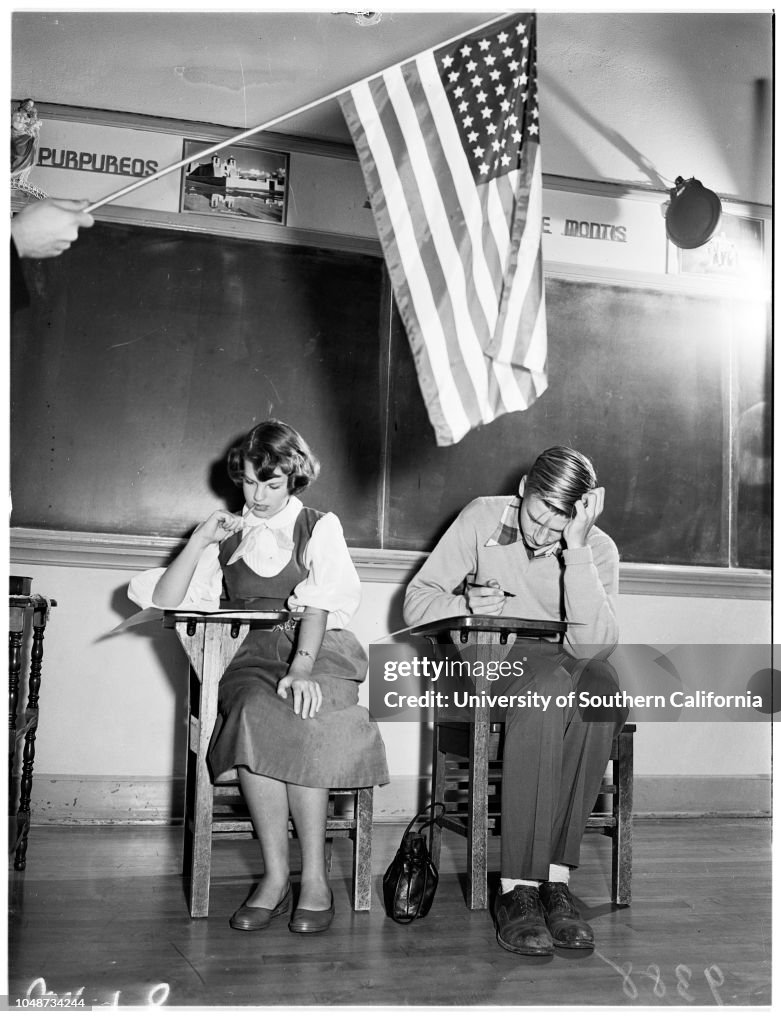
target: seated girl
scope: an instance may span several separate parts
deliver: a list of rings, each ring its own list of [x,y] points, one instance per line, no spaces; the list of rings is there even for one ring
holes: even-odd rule
[[[228,455],[228,475],[243,491],[245,505],[241,516],[218,510],[201,523],[168,568],[147,571],[130,581],[129,597],[143,607],[217,609],[222,594],[232,601],[252,601],[252,608],[288,608],[297,614],[283,627],[250,630],[219,684],[218,714],[208,758],[215,780],[235,766],[261,847],[265,872],[258,886],[230,920],[231,927],[248,931],[261,930],[290,909],[288,819],[291,814],[301,843],[302,866],[300,895],[288,928],[302,934],[325,931],[333,921],[334,909],[325,866],[325,835],[329,788],[382,785],[388,781],[384,746],[376,725],[358,702],[358,687],[368,671],[365,652],[347,626],[360,601],[360,584],[336,516],[304,507],[297,495],[316,477],[320,466],[304,440],[292,427],[272,419],[256,425]]]

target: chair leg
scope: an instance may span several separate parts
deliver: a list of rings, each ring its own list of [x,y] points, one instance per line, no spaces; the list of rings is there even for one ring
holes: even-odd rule
[[[373,810],[373,788],[363,788],[356,791],[354,812],[356,821],[354,840],[353,871],[353,911],[369,911],[371,907]]]
[[[203,734],[202,723],[203,708],[197,716],[191,711],[189,724],[187,774],[185,789],[185,832],[183,873],[190,878],[190,917],[208,917],[212,846],[214,790],[206,760],[208,741],[209,737]],[[191,670],[191,685],[198,685],[197,678]],[[193,701],[191,692],[191,707]]]
[[[468,804],[467,871],[468,882],[467,903],[470,910],[482,910],[488,907],[487,876],[488,829],[488,756],[489,718],[486,709],[478,709],[470,730],[469,800]]]
[[[633,771],[633,732],[622,732],[617,739],[619,756],[613,765],[615,792],[614,800],[616,804],[614,810],[616,825],[613,840],[613,900],[617,905],[626,906],[631,904],[632,858]]]
[[[192,809],[192,854],[190,868],[190,917],[208,917],[212,845],[213,800],[213,787],[206,764],[198,756],[194,792],[194,808],[186,808],[186,814]]]
[[[446,781],[446,754],[439,749],[439,726],[435,721],[433,730],[432,785],[432,803],[444,803]],[[441,838],[442,830],[439,826],[430,830],[431,848],[430,852],[431,860],[435,868],[439,870],[441,851]]]

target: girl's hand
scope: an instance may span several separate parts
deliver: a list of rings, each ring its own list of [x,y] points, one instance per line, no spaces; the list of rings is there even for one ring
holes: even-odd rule
[[[242,517],[223,510],[216,510],[205,521],[198,526],[195,532],[205,544],[214,543],[220,543],[230,536],[242,530],[244,525]]]
[[[605,488],[599,487],[588,491],[575,503],[574,515],[563,531],[563,539],[568,549],[585,547],[587,536],[604,506]]]
[[[287,699],[289,691],[293,693],[293,709],[295,714],[301,714],[302,719],[313,718],[320,709],[322,704],[322,692],[318,682],[310,678],[297,673],[285,675],[278,683],[277,692],[283,699]]]
[[[477,615],[501,615],[505,601],[504,593],[499,587],[498,581],[492,579],[487,581],[488,586],[480,587],[469,586],[467,593],[467,603],[471,613]]]

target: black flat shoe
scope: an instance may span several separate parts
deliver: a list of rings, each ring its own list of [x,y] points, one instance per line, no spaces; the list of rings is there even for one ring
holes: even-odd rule
[[[544,911],[546,920],[556,948],[591,950],[596,945],[592,928],[581,918],[567,884],[563,883],[542,882],[540,889],[540,898]]]
[[[276,906],[272,909],[260,907],[248,906],[246,902],[231,916],[229,923],[232,929],[248,931],[256,931],[268,928],[272,919],[285,913],[290,909],[291,895],[291,889],[289,881],[285,892]]]
[[[516,885],[514,889],[507,893],[497,892],[494,909],[498,943],[502,948],[517,954],[531,956],[552,956],[554,949],[554,941],[547,927],[538,889],[533,886]]]
[[[305,934],[313,934],[327,931],[330,927],[335,915],[333,896],[332,891],[330,907],[325,910],[313,910],[296,908],[289,924],[289,930],[294,933]]]

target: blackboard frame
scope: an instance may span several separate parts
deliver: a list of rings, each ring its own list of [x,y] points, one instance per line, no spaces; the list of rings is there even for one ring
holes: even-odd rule
[[[598,288],[627,287],[643,290],[651,285],[660,293],[670,295],[692,295],[716,297],[715,289],[674,278],[655,279],[650,282],[641,275],[615,275],[583,272],[577,268],[558,267],[546,273],[546,280],[588,283]],[[735,492],[730,492],[728,501],[722,502],[720,512],[723,537],[716,555],[699,562],[673,555],[660,564],[700,564],[727,568],[742,564],[737,540],[740,530],[737,499]],[[382,481],[376,497],[378,520],[377,549],[406,550],[408,546],[389,535],[391,489],[389,485],[392,418],[390,411],[383,416],[380,466]],[[385,284],[379,302],[379,318],[388,339],[387,349],[378,351],[379,365],[378,392],[381,404],[390,402],[394,369],[392,346],[404,342],[403,333],[395,320],[389,289]],[[722,468],[725,479],[734,479],[736,463],[734,429],[739,410],[739,400],[734,390],[723,392],[725,429]],[[436,538],[436,532],[447,524],[444,520],[425,537],[420,537],[410,550],[425,551]],[[736,354],[733,347],[726,356],[724,382],[735,377]],[[752,568],[765,568],[765,552],[754,553],[754,560],[742,563]],[[26,522],[23,517],[16,517],[13,524],[35,529],[47,527]],[[366,537],[351,538],[355,547],[371,549],[375,544],[365,544]],[[137,225],[124,214],[110,222]],[[656,558],[644,558],[641,552],[629,560],[656,562]],[[356,251],[349,245],[338,251]],[[505,486],[495,486],[494,491],[506,490]],[[138,223],[137,230],[143,231],[145,226]],[[365,248],[362,241],[356,248]]]

